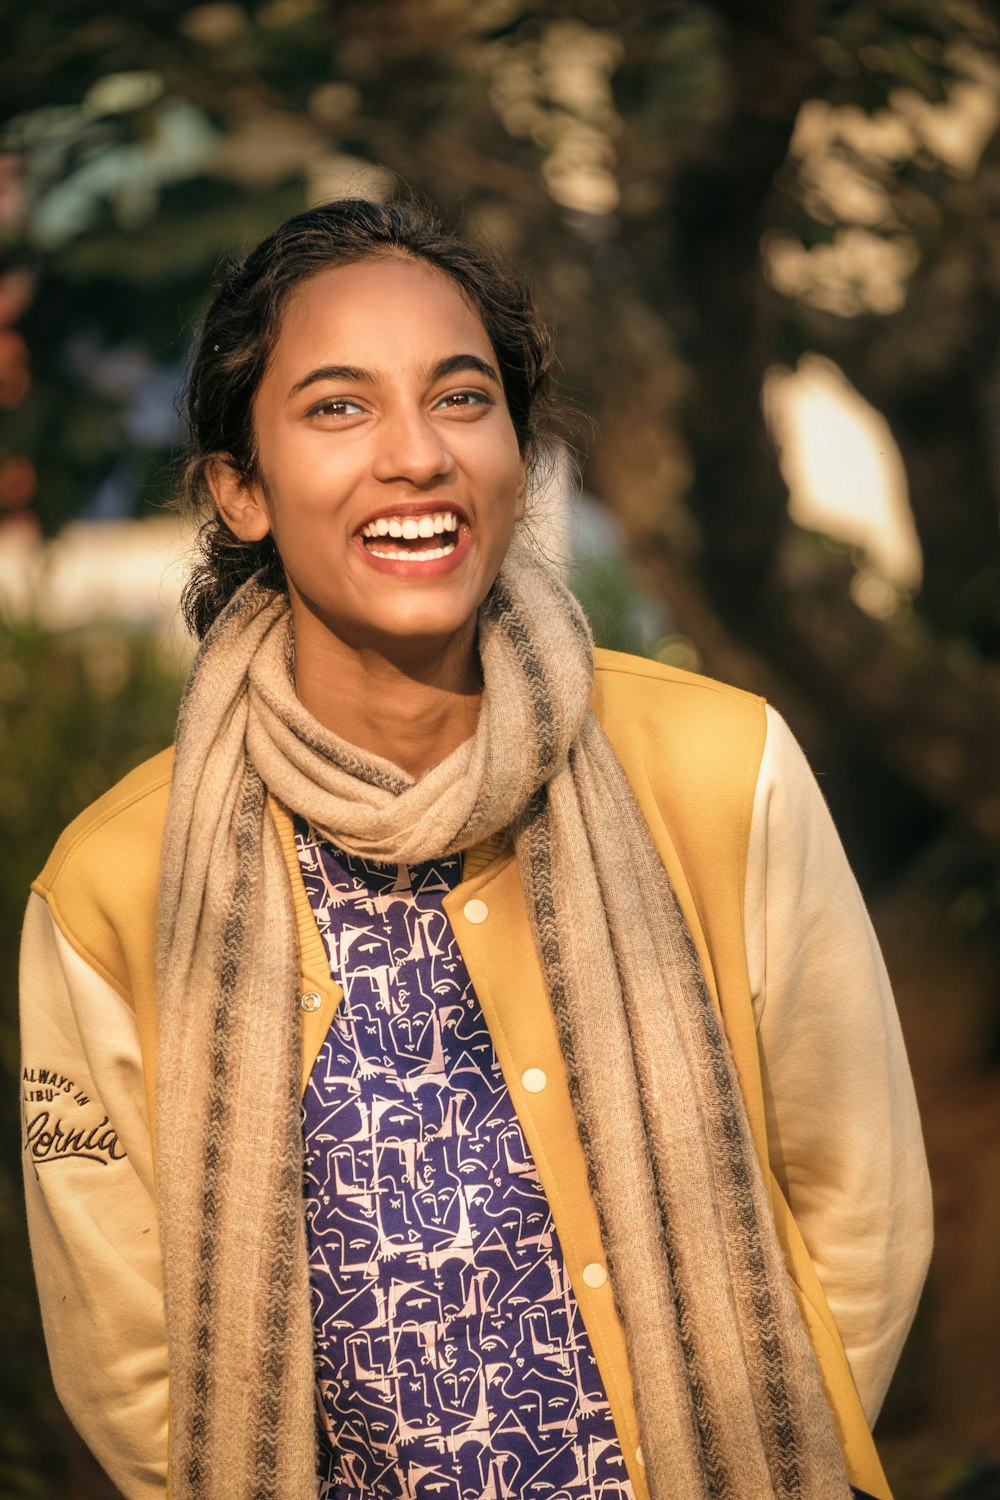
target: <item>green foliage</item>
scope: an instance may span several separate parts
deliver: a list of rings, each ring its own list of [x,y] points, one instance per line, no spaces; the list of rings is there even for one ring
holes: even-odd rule
[[[622,556],[582,560],[576,563],[571,572],[570,583],[587,616],[597,645],[635,655],[656,657],[666,635],[666,622],[663,609],[638,589],[633,571]]]
[[[58,636],[0,625],[0,846],[5,851],[0,870],[0,1267],[0,1494],[12,1500],[42,1500],[63,1490],[67,1425],[54,1401],[41,1340],[23,1222],[18,1113],[20,1090],[16,1011],[18,935],[28,890],[60,831],[74,816],[136,764],[171,741],[181,683],[154,639],[128,636],[111,627]]]

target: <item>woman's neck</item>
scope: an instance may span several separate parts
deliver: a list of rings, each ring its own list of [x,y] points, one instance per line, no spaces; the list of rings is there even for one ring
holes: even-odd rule
[[[475,644],[475,622],[458,638],[421,647],[420,643],[406,642],[406,650],[355,649],[337,638],[311,614],[293,608],[295,635],[295,683],[297,696],[314,718],[341,738],[367,752],[389,760],[415,778],[440,762],[475,731],[483,686]]]

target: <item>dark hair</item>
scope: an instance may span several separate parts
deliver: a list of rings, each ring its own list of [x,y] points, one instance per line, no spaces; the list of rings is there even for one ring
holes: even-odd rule
[[[216,513],[208,479],[209,463],[223,458],[247,484],[259,478],[252,405],[276,341],[286,300],[296,285],[329,268],[399,254],[424,261],[449,276],[477,312],[496,355],[508,407],[521,452],[531,461],[536,455],[540,418],[548,403],[552,342],[525,283],[488,253],[445,232],[433,215],[412,201],[381,203],[360,199],[341,199],[310,209],[285,222],[244,257],[224,268],[195,344],[186,391],[187,446],[179,508],[202,519],[198,561],[185,587],[182,606],[187,625],[200,638],[241,583],[258,570],[274,588],[285,588],[284,570],[272,539],[243,544]]]

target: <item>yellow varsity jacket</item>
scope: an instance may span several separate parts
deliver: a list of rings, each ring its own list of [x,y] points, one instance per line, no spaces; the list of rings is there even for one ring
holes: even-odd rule
[[[633,658],[598,651],[593,704],[629,778],[680,901],[732,1049],[788,1270],[816,1353],[853,1485],[881,1500],[892,1500],[869,1432],[916,1306],[930,1251],[930,1216],[926,1164],[905,1053],[877,944],[819,791],[786,727],[760,700],[713,681]],[[53,1378],[66,1409],[127,1500],[161,1500],[167,1489],[168,1374],[161,1295],[153,1157],[156,1040],[154,957],[159,848],[170,789],[170,750],[141,765],[68,827],[32,889],[22,947],[22,1005],[24,1161],[29,1230]],[[464,879],[445,902],[546,1194],[607,1394],[637,1500],[648,1500],[627,1352],[608,1282],[595,1287],[582,1274],[604,1257],[555,1027],[539,970],[513,853],[493,839],[466,852]],[[303,1090],[339,999],[299,873],[289,813],[271,805],[285,849],[298,926]]]

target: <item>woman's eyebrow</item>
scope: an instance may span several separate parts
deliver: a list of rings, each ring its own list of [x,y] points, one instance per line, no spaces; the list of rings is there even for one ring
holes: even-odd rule
[[[290,400],[310,385],[323,381],[343,381],[355,384],[376,384],[378,377],[374,372],[355,366],[333,364],[317,367],[292,386],[286,399]],[[433,382],[463,371],[477,372],[499,386],[500,380],[493,366],[478,356],[468,353],[459,353],[442,359],[435,363],[427,373],[427,380]]]
[[[377,378],[373,372],[357,367],[331,364],[318,367],[307,374],[290,389],[287,399],[291,399],[301,391],[314,383],[327,380],[334,381],[344,381],[357,384],[374,384]]]
[[[499,378],[493,366],[481,358],[472,354],[461,353],[442,359],[434,365],[429,373],[432,382],[462,371],[472,371],[480,374],[499,385]]]

